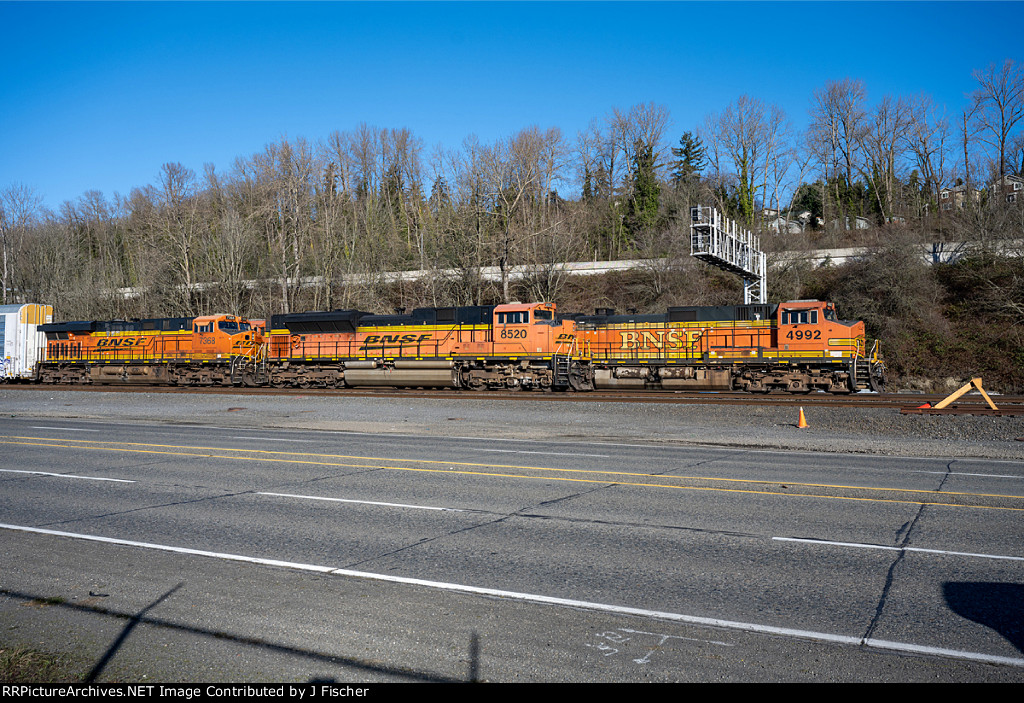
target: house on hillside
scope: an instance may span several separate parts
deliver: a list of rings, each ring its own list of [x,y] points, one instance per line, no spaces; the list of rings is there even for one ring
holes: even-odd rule
[[[853,229],[858,230],[870,229],[872,225],[869,219],[859,216],[854,217],[851,222],[851,217],[845,216],[842,226],[837,218],[829,223],[830,230],[837,231],[841,229],[845,230],[849,230]]]
[[[993,202],[1004,200],[1009,203],[1020,202],[1024,202],[1024,178],[1013,175],[1008,175],[990,184],[989,189],[993,197]]]
[[[804,223],[798,220],[789,219],[784,215],[776,214],[771,217],[766,217],[762,223],[762,227],[766,231],[777,233],[792,234],[798,234],[804,231]]]
[[[963,184],[952,187],[947,187],[940,190],[940,207],[942,211],[962,210],[966,202],[970,201],[975,204],[979,204],[981,200],[981,190],[974,188],[970,188]]]

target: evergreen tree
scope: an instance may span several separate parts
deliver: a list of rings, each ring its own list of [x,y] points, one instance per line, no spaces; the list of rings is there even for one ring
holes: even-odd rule
[[[677,160],[674,164],[674,169],[672,173],[673,186],[678,189],[683,185],[695,182],[706,165],[706,149],[700,139],[687,130],[679,140],[680,147],[671,149],[673,155]]]
[[[654,225],[657,219],[660,193],[660,186],[657,180],[656,171],[657,164],[653,145],[644,144],[640,139],[634,144],[633,169],[633,194],[629,204],[629,222],[630,230],[635,234]]]

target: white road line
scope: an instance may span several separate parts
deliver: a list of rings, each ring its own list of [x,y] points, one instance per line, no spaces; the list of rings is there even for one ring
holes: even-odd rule
[[[257,440],[261,442],[290,442],[311,443],[315,440],[299,439],[294,439],[260,436],[235,436],[231,439],[248,440]]]
[[[978,477],[991,478],[1024,479],[1024,476],[1018,475],[1011,475],[991,474],[977,473],[959,472],[937,471],[910,470],[906,473],[918,473],[953,476]]]
[[[20,470],[0,469],[0,472],[24,474],[78,479],[100,481],[130,483],[134,483],[134,480],[130,480],[111,478],[85,476],[36,471],[26,471]]]
[[[733,621],[576,600],[405,577],[356,571],[325,566],[245,556],[98,536],[73,533],[0,523],[0,529],[4,529],[134,547],[305,571],[431,588],[446,591],[467,593],[534,603],[664,620],[702,626],[868,647],[915,654],[925,654],[1020,667],[1024,667],[1024,658],[1002,656],[851,636]]]
[[[470,512],[465,510],[441,507],[425,506],[406,504],[399,504],[382,502],[366,501],[316,496],[262,492],[257,492],[256,495],[283,497],[336,502],[404,508],[424,510],[459,512]]]
[[[549,452],[522,450],[488,449],[478,448],[470,448],[465,451],[510,453],[517,454],[533,454],[559,456],[573,456],[584,457],[611,458],[610,455],[587,454],[571,452]]]
[[[90,429],[67,427],[59,427],[37,426],[32,426],[33,429],[42,429],[46,430],[67,431],[92,432],[101,432],[101,430],[95,429]]]
[[[321,432],[326,434],[364,436],[374,437],[384,440],[395,438],[409,438],[423,440],[426,436],[432,439],[449,440],[484,441],[491,443],[503,442],[512,443],[528,443],[536,445],[575,446],[579,445],[603,447],[617,447],[659,449],[680,449],[680,447],[659,445],[607,442],[593,442],[585,441],[569,442],[537,438],[527,439],[475,436],[454,436],[424,434],[420,435],[410,434],[361,432],[342,430],[308,430]],[[712,446],[707,449],[726,451],[736,451],[727,449],[721,449]],[[693,448],[687,446],[682,448],[688,450]]]
[[[861,543],[852,543],[802,538],[772,537],[774,541],[794,542],[823,545],[891,551],[899,551],[938,554],[950,556],[960,556],[981,558],[997,560],[1005,560],[1024,561],[1024,557],[962,552],[911,547],[898,547]]]

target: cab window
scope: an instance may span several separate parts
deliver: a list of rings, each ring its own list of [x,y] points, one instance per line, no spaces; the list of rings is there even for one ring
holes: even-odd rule
[[[498,313],[498,320],[499,324],[529,324],[529,311],[517,311],[515,312]]]
[[[782,315],[782,324],[817,324],[818,320],[818,310],[785,310]]]

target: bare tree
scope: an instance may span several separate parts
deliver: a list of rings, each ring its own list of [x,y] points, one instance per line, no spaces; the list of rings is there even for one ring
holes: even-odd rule
[[[864,154],[866,158],[860,169],[865,180],[871,184],[883,223],[893,216],[895,208],[894,194],[899,184],[897,173],[913,122],[910,102],[903,98],[894,98],[887,95],[876,106],[870,123],[862,134]]]
[[[409,130],[404,128],[380,131],[382,160],[381,205],[387,219],[391,235],[404,239],[406,255],[417,253],[421,267],[424,260],[424,244],[419,226],[419,207],[422,203],[422,168],[421,163],[422,141],[414,137]]]
[[[845,186],[848,190],[853,184],[853,176],[860,159],[860,150],[867,127],[865,107],[866,91],[862,81],[847,78],[840,82],[828,81],[824,88],[815,91],[812,99],[810,132],[819,158],[823,166],[825,182],[831,185],[839,221],[850,214],[852,204],[841,189],[840,179],[845,179]]]
[[[293,310],[303,285],[302,274],[310,252],[310,238],[318,216],[315,205],[318,181],[324,171],[308,143],[301,138],[291,142],[284,138],[278,143],[271,143],[261,152],[247,159],[237,159],[232,172],[232,203],[239,216],[246,220],[246,227],[259,236],[262,249],[267,252],[267,273],[275,278],[280,299],[276,308],[286,313]]]
[[[515,262],[523,232],[524,220],[528,220],[528,200],[534,195],[541,181],[539,166],[541,147],[538,137],[539,131],[534,128],[521,131],[510,138],[501,140],[483,152],[484,168],[487,181],[487,197],[490,203],[489,213],[498,223],[497,240],[495,244],[497,260],[501,276],[502,297],[505,302],[510,302],[509,272]]]
[[[783,157],[789,149],[788,131],[784,114],[777,106],[767,105],[758,99],[743,95],[721,113],[707,116],[703,133],[708,144],[711,164],[721,179],[732,183],[740,217],[749,225],[755,225],[755,200],[766,203],[769,183],[774,181],[774,191],[788,169]]]
[[[1010,145],[1007,165],[1008,173],[1020,177],[1024,177],[1024,131],[1016,135]]]
[[[574,151],[574,164],[576,168],[576,174],[583,200],[587,201],[600,195],[601,147],[602,140],[599,132],[592,121],[588,129],[577,133]]]
[[[532,300],[556,301],[570,278],[571,272],[566,269],[564,263],[571,260],[581,250],[583,243],[579,228],[573,220],[579,212],[568,204],[559,205],[556,217],[544,230],[536,232],[525,241],[525,260],[529,270],[527,285]]]
[[[155,224],[161,239],[172,254],[170,258],[176,272],[171,290],[177,292],[178,303],[174,306],[182,314],[193,315],[198,312],[195,296],[197,279],[196,272],[201,226],[197,194],[198,186],[194,172],[179,163],[167,163],[162,166],[157,183],[152,192],[158,220]]]
[[[922,95],[911,103],[911,125],[905,137],[923,179],[928,187],[932,203],[939,204],[941,187],[949,181],[948,144],[950,137],[950,125],[943,108],[935,104],[931,97]],[[936,214],[940,219],[942,215],[941,206],[937,206]]]
[[[998,151],[998,168],[997,179],[1002,179],[1007,173],[1006,157],[1011,136],[1016,126],[1024,116],[1024,69],[1008,59],[1000,66],[993,64],[983,71],[975,70],[973,76],[980,86],[972,95],[974,110],[974,116],[979,132],[986,135],[983,140]]]
[[[663,164],[666,160],[667,148],[664,142],[664,136],[671,123],[670,113],[666,107],[652,103],[634,105],[625,113],[615,109],[611,120],[616,126],[615,133],[621,136],[620,148],[626,158],[628,171],[626,187],[630,186],[634,180],[632,170],[637,162],[637,149],[651,149],[656,163]]]
[[[23,184],[13,184],[0,191],[0,259],[2,259],[2,276],[0,276],[0,301],[4,304],[13,299],[15,276],[15,265],[27,232],[34,222],[42,204],[42,198],[31,188]]]
[[[766,132],[765,165],[761,190],[761,202],[766,206],[781,211],[780,194],[796,160],[791,127],[782,110],[778,106],[770,105],[766,117],[765,128]],[[803,174],[801,173],[798,182],[802,180]]]

